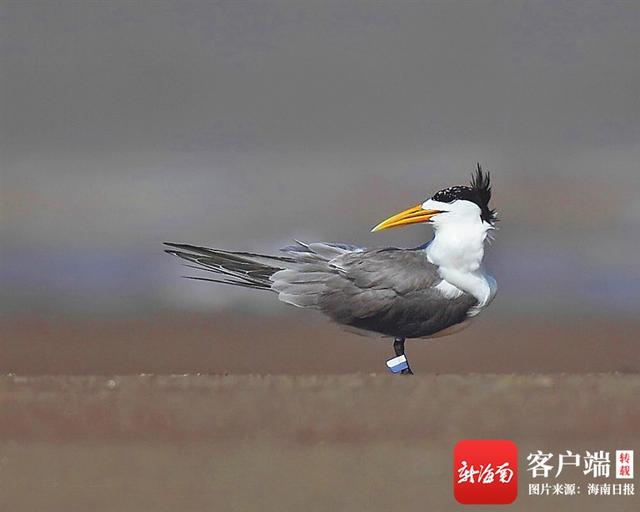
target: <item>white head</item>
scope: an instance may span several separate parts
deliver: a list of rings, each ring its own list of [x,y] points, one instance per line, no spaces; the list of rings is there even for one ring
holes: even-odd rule
[[[455,199],[449,203],[439,201],[432,199],[427,199],[421,206],[425,210],[436,211],[440,212],[432,216],[428,221],[433,227],[436,232],[440,230],[454,228],[458,226],[465,226],[468,228],[475,228],[483,231],[487,231],[494,228],[492,224],[482,219],[482,212],[479,206],[474,202],[464,199]]]
[[[441,190],[422,203],[397,214],[378,224],[372,231],[378,231],[392,227],[425,222],[431,223],[436,231],[449,228],[464,227],[468,229],[472,227],[484,233],[494,227],[496,220],[495,210],[490,209],[489,204],[491,196],[490,174],[484,173],[479,164],[472,178],[470,186],[456,186]]]
[[[480,274],[484,251],[484,244],[489,230],[493,229],[496,221],[496,212],[488,207],[491,196],[490,175],[484,173],[478,163],[477,171],[473,174],[470,186],[458,186],[445,189],[438,192],[424,202],[391,217],[376,226],[372,231],[378,231],[392,227],[425,222],[432,224],[436,233],[434,239],[425,246],[425,253],[429,261],[437,266],[444,283],[458,290],[462,290],[476,297],[478,302],[474,315],[491,301],[495,293],[495,281]]]

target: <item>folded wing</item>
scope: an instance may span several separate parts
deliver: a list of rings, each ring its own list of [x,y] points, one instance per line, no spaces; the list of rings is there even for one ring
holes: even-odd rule
[[[464,292],[453,298],[444,296],[438,287],[442,281],[437,268],[427,260],[424,251],[389,248],[383,249],[367,249],[346,244],[298,242],[283,249],[283,256],[272,256],[242,252],[234,252],[180,244],[169,244],[173,249],[166,251],[189,262],[193,267],[219,274],[219,278],[196,278],[233,285],[275,291],[281,301],[300,307],[318,309],[338,323],[391,336],[418,337],[429,336],[467,319],[467,313],[477,300]]]

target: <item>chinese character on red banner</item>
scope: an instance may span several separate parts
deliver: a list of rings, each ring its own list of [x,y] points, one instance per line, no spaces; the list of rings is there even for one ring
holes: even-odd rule
[[[621,479],[632,479],[634,474],[633,468],[634,460],[634,454],[633,450],[616,450],[616,478]]]
[[[517,446],[510,440],[465,440],[458,443],[454,449],[454,460],[453,473],[454,495],[458,502],[464,504],[510,504],[517,498]]]

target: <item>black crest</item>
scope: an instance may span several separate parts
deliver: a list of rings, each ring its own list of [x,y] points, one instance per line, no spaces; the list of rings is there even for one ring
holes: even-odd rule
[[[470,186],[456,186],[441,190],[432,197],[433,200],[441,202],[450,203],[457,200],[467,200],[473,202],[478,205],[481,210],[481,219],[492,224],[496,222],[497,218],[495,210],[490,208],[489,204],[491,197],[491,192],[490,173],[485,173],[478,162],[477,169],[472,175]]]

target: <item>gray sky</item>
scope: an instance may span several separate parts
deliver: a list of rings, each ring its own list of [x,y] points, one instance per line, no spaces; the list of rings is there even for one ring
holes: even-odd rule
[[[2,24],[5,112],[3,117],[9,151],[22,152],[27,148],[60,151],[207,147],[234,144],[310,148],[345,145],[366,151],[385,149],[414,151],[451,143],[556,146],[635,144],[638,140],[640,6],[635,2],[565,2],[557,1],[403,2],[340,1],[336,2],[224,2],[4,1]]]
[[[113,294],[124,293],[133,303],[180,302],[195,293],[224,302],[229,294],[217,290],[176,292],[172,263],[157,255],[157,244],[167,237],[245,249],[273,250],[293,237],[337,239],[375,245],[420,243],[429,235],[421,229],[371,236],[367,230],[382,218],[448,185],[464,183],[477,160],[494,172],[497,208],[502,212],[501,232],[490,257],[503,272],[498,280],[515,295],[526,286],[540,289],[532,296],[521,295],[519,305],[562,303],[578,295],[587,309],[625,303],[640,293],[632,247],[640,231],[640,4],[636,2],[537,1],[417,2],[326,1],[320,2],[3,1],[0,38],[2,50],[2,217],[3,275],[13,292],[3,302],[31,308],[37,296],[45,306],[111,303]],[[609,275],[617,279],[609,291],[601,284]]]

